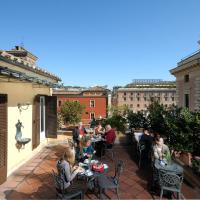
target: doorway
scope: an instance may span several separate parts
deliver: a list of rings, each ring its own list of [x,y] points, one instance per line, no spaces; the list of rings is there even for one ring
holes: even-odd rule
[[[7,177],[7,115],[7,95],[5,94],[0,94],[0,149],[0,184],[1,184],[6,181]]]

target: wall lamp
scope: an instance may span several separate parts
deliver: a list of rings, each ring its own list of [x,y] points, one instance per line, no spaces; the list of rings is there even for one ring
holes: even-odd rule
[[[30,104],[31,103],[18,103],[17,106],[21,114],[22,110],[27,110]]]

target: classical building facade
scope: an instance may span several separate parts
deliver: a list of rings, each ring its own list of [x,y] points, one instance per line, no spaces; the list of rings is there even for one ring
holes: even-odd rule
[[[189,56],[181,60],[181,61],[177,63],[177,67],[169,71],[176,77],[177,98],[177,103],[179,107],[186,107],[192,110],[198,109],[200,106],[200,51],[197,51]]]
[[[109,90],[105,88],[101,87],[81,88],[69,87],[65,87],[67,88],[59,89],[54,89],[53,91],[53,95],[57,96],[57,107],[59,111],[59,109],[63,102],[70,101],[77,101],[84,105],[85,109],[81,119],[84,124],[88,124],[92,119],[93,118],[97,119],[100,118],[106,118],[108,113],[107,112],[108,105],[111,104],[111,95]]]
[[[56,112],[57,98],[52,96],[52,87],[57,87],[57,83],[61,80],[56,76],[36,66],[37,57],[22,47],[16,45],[16,48],[8,51],[0,50],[0,184],[4,182],[9,174],[13,172],[18,167],[33,156],[47,141],[47,138],[55,138],[57,135],[57,114]]]
[[[129,84],[124,87],[114,87],[113,90],[113,96],[112,101],[113,105],[121,106],[125,105],[129,107],[129,109],[133,111],[134,112],[143,111],[147,110],[147,109],[149,105],[153,100],[157,100],[158,101],[162,104],[167,107],[169,107],[176,104],[176,95],[175,97],[176,91],[175,82],[171,81],[165,81],[154,79],[149,80],[149,79],[140,79],[136,80],[133,80],[133,82]]]

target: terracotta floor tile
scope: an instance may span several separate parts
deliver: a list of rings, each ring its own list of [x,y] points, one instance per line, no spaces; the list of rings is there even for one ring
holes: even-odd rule
[[[10,179],[8,180],[4,183],[0,186],[2,187],[9,188],[16,188],[19,184],[19,182],[14,179]]]

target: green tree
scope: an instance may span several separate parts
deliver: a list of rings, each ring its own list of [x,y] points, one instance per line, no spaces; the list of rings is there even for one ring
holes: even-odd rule
[[[163,105],[156,101],[154,101],[149,105],[148,110],[148,116],[147,118],[150,124],[150,128],[155,132],[157,132],[163,135],[166,135],[166,126],[164,118],[165,114],[165,109]]]
[[[131,111],[128,113],[128,117],[127,118],[131,128],[136,128],[134,129],[141,128],[147,128],[149,127],[147,119],[142,112],[139,112],[135,113],[132,111]]]
[[[80,122],[81,118],[81,116],[85,108],[86,107],[78,102],[74,102],[70,101],[68,102],[66,102],[61,105],[60,113],[61,113],[65,122],[65,123],[74,124]]]

